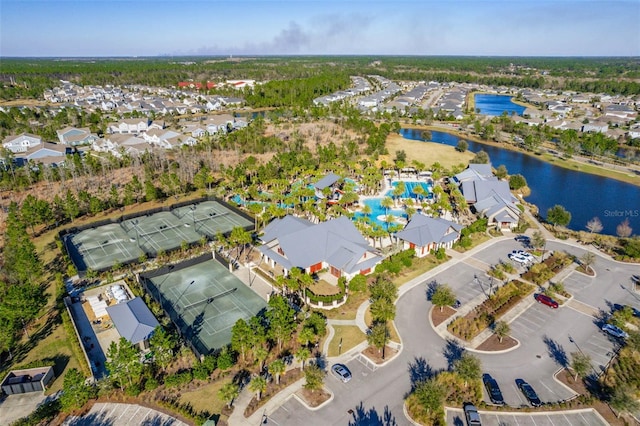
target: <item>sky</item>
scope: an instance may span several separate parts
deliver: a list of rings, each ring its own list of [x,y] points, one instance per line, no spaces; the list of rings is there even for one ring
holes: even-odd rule
[[[488,0],[459,1],[455,0],[325,0],[256,0],[252,1],[186,0],[45,0],[0,0],[0,57],[82,57],[191,55],[443,55],[500,56],[640,56],[640,0],[510,0],[506,1]]]

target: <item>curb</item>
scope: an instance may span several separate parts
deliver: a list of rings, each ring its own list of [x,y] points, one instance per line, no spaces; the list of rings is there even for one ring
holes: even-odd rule
[[[322,389],[330,394],[330,397],[325,401],[316,407],[311,407],[304,401],[305,400],[297,395],[297,391],[292,394],[288,399],[292,397],[296,399],[298,401],[307,409],[311,411],[315,411],[320,409],[329,404],[334,398],[334,393],[329,389],[323,386],[323,388]]]
[[[558,374],[564,370],[566,369],[562,367],[557,370],[557,371],[553,373],[552,377],[554,381],[573,394],[574,395],[570,398],[565,400],[566,401],[570,401],[578,397],[580,395],[577,393],[567,385],[559,380],[557,377]]]

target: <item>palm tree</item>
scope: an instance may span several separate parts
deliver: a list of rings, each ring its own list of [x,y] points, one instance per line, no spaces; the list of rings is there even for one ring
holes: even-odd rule
[[[281,359],[277,359],[270,364],[268,368],[270,374],[274,375],[276,378],[276,384],[280,385],[280,376],[285,372],[286,366],[283,360]]]
[[[257,376],[253,378],[249,384],[249,388],[251,391],[256,393],[256,398],[259,402],[260,401],[261,395],[266,389],[267,385],[266,379],[261,376]]]
[[[306,361],[310,356],[311,354],[308,348],[304,347],[301,347],[296,353],[295,355],[297,359],[297,360],[301,362],[301,369],[304,370],[304,366]]]
[[[236,383],[230,382],[221,387],[218,392],[218,396],[221,400],[226,402],[228,408],[231,408],[235,399],[239,394],[239,387]]]

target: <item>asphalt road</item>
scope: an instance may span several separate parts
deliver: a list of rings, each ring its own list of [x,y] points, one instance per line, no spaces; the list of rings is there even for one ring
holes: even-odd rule
[[[410,425],[403,413],[404,396],[411,390],[412,380],[418,380],[436,371],[447,368],[454,357],[450,355],[456,348],[450,345],[430,327],[427,316],[431,306],[426,297],[426,283],[433,281],[449,284],[463,304],[488,290],[488,282],[483,267],[506,259],[511,250],[522,247],[519,243],[510,240],[499,242],[480,252],[471,259],[450,267],[407,292],[397,302],[396,326],[403,340],[403,350],[393,361],[381,368],[372,369],[356,357],[345,363],[353,373],[353,379],[345,384],[328,374],[325,385],[334,393],[334,400],[323,408],[313,411],[307,410],[293,397],[272,413],[267,413],[270,423],[277,425],[388,425]],[[515,386],[515,378],[524,378],[534,387],[543,401],[557,401],[572,397],[572,392],[553,379],[554,372],[570,361],[572,352],[582,351],[591,356],[594,372],[598,372],[607,364],[618,342],[601,333],[598,320],[589,314],[600,309],[609,313],[611,303],[628,303],[640,309],[640,295],[630,292],[630,276],[640,272],[640,267],[611,261],[598,256],[595,263],[596,277],[589,277],[574,271],[564,280],[566,288],[583,309],[576,309],[568,305],[555,309],[535,303],[511,323],[512,335],[522,343],[516,350],[499,354],[479,354],[485,372],[489,373],[498,381],[508,405],[518,407],[526,402]],[[564,250],[579,257],[584,253],[584,249],[550,241],[546,248]]]

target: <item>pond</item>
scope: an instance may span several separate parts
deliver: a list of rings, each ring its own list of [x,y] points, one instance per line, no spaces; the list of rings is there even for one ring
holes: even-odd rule
[[[474,97],[475,108],[480,111],[480,114],[491,116],[501,116],[505,111],[509,115],[516,114],[521,116],[527,107],[522,106],[512,102],[512,97],[505,95],[481,94],[475,94]]]
[[[525,200],[538,206],[543,217],[548,209],[557,204],[563,206],[573,215],[568,227],[574,230],[585,230],[586,223],[594,217],[599,217],[604,227],[602,233],[615,235],[617,225],[627,218],[636,235],[640,233],[640,187],[612,179],[567,169],[548,163],[530,155],[468,140],[469,150],[475,152],[482,150],[488,153],[494,168],[504,164],[510,174],[522,174],[526,179],[532,194]],[[455,147],[461,138],[445,132],[431,131],[432,142],[443,143]],[[423,141],[421,129],[401,129],[400,134],[407,139]]]

